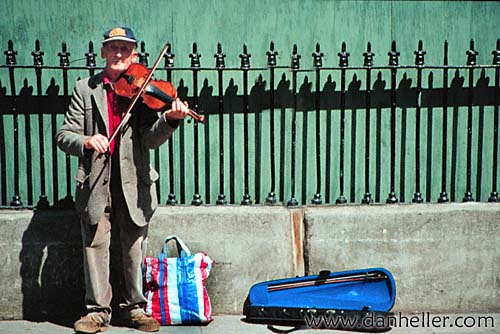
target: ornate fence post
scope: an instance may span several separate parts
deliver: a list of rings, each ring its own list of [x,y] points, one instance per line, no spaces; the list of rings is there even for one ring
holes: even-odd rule
[[[270,109],[270,159],[271,177],[271,181],[270,190],[265,200],[265,204],[275,204],[277,200],[276,199],[276,194],[275,190],[276,182],[276,171],[275,138],[274,108],[275,104],[275,68],[277,65],[277,59],[278,52],[274,48],[274,42],[270,41],[270,49],[266,52],[267,58],[267,65],[270,71],[269,78],[270,82],[269,87]]]
[[[17,53],[14,49],[12,40],[8,40],[8,49],[4,53],[6,56],[6,64],[9,68],[9,76],[12,99],[11,107],[14,117],[15,134],[14,135],[14,144],[18,146],[17,129],[18,125],[16,115],[16,91],[15,84],[14,67],[17,63],[16,57]],[[0,119],[0,127],[2,138],[1,148],[0,152],[2,167],[1,181],[2,191],[2,205],[7,204],[7,193],[6,152],[5,142],[6,144],[3,116]],[[19,188],[14,189],[14,195],[10,204],[11,206],[20,207],[22,204],[19,194]],[[17,157],[14,162],[16,165]]]
[[[166,203],[168,205],[176,205],[177,201],[175,193],[174,166],[174,157],[173,140],[168,140],[168,153],[169,151],[168,159],[169,181],[169,192],[168,197]],[[164,55],[164,67],[166,68],[167,80],[168,82],[172,82],[172,69],[174,66],[174,60],[175,54],[173,54],[171,50],[171,46],[169,42],[167,42],[167,49]]]
[[[448,195],[446,191],[447,152],[447,144],[448,115],[447,109],[448,105],[448,41],[445,41],[444,46],[443,76],[443,101],[442,99],[443,106],[442,110],[443,114],[442,127],[442,156],[441,187],[441,191],[440,195],[438,199],[438,203],[445,203],[449,201]]]
[[[346,88],[346,69],[348,66],[348,59],[350,54],[346,50],[346,43],[342,42],[341,50],[338,54],[339,60],[339,66],[341,69],[341,78],[340,101],[340,152],[339,181],[340,195],[336,200],[336,204],[346,204],[347,200],[344,195],[344,170],[345,140],[345,128]]]
[[[67,110],[69,103],[70,96],[69,92],[68,71],[70,64],[69,58],[70,54],[67,50],[67,45],[64,41],[62,44],[62,51],[57,54],[60,58],[60,67],[62,68],[63,80],[64,109]],[[73,208],[74,204],[72,196],[72,190],[71,183],[72,177],[71,173],[70,156],[69,154],[66,154],[65,160],[66,178],[66,195],[62,202],[60,203],[59,207],[69,208]]]
[[[463,198],[462,202],[467,202],[474,201],[473,195],[471,190],[472,168],[472,153],[473,111],[473,97],[474,75],[474,68],[476,65],[476,61],[478,53],[474,48],[474,40],[471,40],[470,45],[470,49],[466,51],[467,57],[467,66],[469,66],[469,73],[468,77],[469,81],[468,83],[469,87],[468,102],[467,131],[467,157],[466,180],[466,191]]]
[[[418,44],[418,49],[414,51],[415,57],[415,64],[417,67],[417,93],[415,103],[416,103],[415,138],[415,191],[412,200],[413,203],[424,203],[420,189],[420,139],[421,117],[421,112],[420,97],[422,93],[422,67],[424,64],[424,57],[426,53],[423,49],[423,42],[420,40]],[[426,173],[430,173],[429,169]]]
[[[224,94],[223,73],[225,66],[225,59],[226,55],[222,51],[222,46],[219,42],[217,46],[217,51],[214,55],[215,61],[215,66],[217,70],[218,86],[219,131],[219,193],[216,202],[217,205],[223,205],[227,204],[226,197],[224,193],[224,125]]]
[[[391,82],[390,103],[391,107],[390,126],[391,127],[390,132],[390,189],[386,203],[390,204],[394,204],[398,202],[395,191],[395,175],[396,137],[396,90],[397,68],[399,65],[398,61],[399,53],[396,48],[396,43],[394,40],[392,43],[391,50],[388,54],[389,58],[389,64],[391,71]]]
[[[195,193],[192,199],[191,204],[197,206],[201,205],[203,202],[200,195],[199,186],[199,162],[198,153],[199,149],[198,142],[198,123],[194,121],[194,163]],[[193,77],[193,92],[194,110],[198,109],[198,77],[200,66],[200,62],[201,54],[199,54],[197,48],[197,44],[193,42],[192,52],[189,56],[191,59],[191,69]]]
[[[248,71],[250,68],[250,59],[251,55],[247,51],[247,45],[243,45],[243,53],[239,55],[241,61],[240,68],[243,74],[243,100],[244,132],[244,193],[241,205],[251,205],[251,198],[249,194],[249,160],[248,143],[249,139],[248,118],[249,111],[248,100]]]
[[[36,207],[38,209],[48,209],[50,206],[46,194],[45,167],[45,157],[44,134],[44,128],[43,115],[41,110],[40,103],[37,104],[38,120],[38,126],[39,130],[38,137],[40,157],[39,159],[40,169],[40,183],[41,193],[38,201]],[[34,59],[34,63],[38,63],[38,66],[34,66],[35,70],[37,90],[37,96],[40,100],[42,97],[42,67],[39,63],[39,61]],[[38,55],[34,56],[35,59]]]
[[[312,53],[313,61],[313,66],[315,70],[315,100],[316,122],[316,192],[313,197],[311,201],[312,204],[318,205],[322,204],[321,191],[321,133],[320,131],[321,127],[320,122],[321,116],[320,112],[321,108],[321,81],[320,77],[322,64],[322,60],[324,53],[320,51],[320,45],[321,44],[317,43],[315,52]]]
[[[365,192],[361,201],[362,204],[369,204],[374,203],[369,190],[370,186],[370,173],[369,175],[370,167],[370,120],[371,98],[371,72],[373,64],[373,58],[375,55],[371,49],[371,44],[369,41],[367,44],[367,50],[364,54],[363,52],[364,60],[363,66],[366,68],[366,78],[365,109],[366,113],[365,122]]]
[[[297,46],[298,45],[294,44],[291,59],[291,64],[290,69],[292,73],[292,94],[293,98],[292,105],[293,103],[292,118],[292,127],[291,154],[291,199],[287,202],[287,206],[292,207],[298,206],[298,202],[295,196],[295,187],[296,175],[295,169],[296,165],[295,161],[296,151],[296,123],[297,101],[297,73],[300,68],[300,60],[301,56],[297,52]]]
[[[497,39],[496,45],[496,49],[492,51],[493,57],[493,65],[495,65],[495,87],[494,85],[495,92],[494,113],[493,136],[493,153],[492,176],[492,181],[490,197],[488,198],[488,202],[500,202],[497,189],[498,155],[498,144],[499,146],[498,137],[499,109],[500,99],[500,39]]]

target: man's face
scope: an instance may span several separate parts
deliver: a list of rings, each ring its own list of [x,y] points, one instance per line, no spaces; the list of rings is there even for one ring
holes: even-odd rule
[[[128,69],[129,66],[136,61],[138,55],[136,51],[136,47],[135,43],[124,41],[111,41],[106,43],[105,43],[101,49],[101,54],[102,58],[106,59],[106,71],[112,76],[117,76]]]

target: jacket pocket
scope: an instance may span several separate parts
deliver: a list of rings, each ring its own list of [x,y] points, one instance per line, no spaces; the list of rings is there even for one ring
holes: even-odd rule
[[[87,204],[90,193],[89,180],[89,174],[81,167],[79,167],[74,177],[77,183],[76,187],[75,198],[75,209],[81,214],[82,214],[88,211]]]
[[[74,178],[76,180],[77,184],[78,187],[81,188],[88,183],[89,174],[86,172],[84,168],[80,167],[79,167],[76,172]]]

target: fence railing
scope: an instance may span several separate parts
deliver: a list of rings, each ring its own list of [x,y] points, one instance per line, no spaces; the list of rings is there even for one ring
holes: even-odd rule
[[[269,204],[282,203],[288,206],[355,203],[441,202],[498,201],[498,124],[500,93],[500,39],[496,44],[491,65],[477,64],[477,53],[472,40],[463,65],[448,65],[448,44],[444,43],[442,65],[426,65],[423,43],[418,42],[414,64],[400,64],[396,41],[391,44],[386,65],[375,65],[370,43],[363,54],[363,66],[349,66],[350,53],[343,42],[336,66],[325,66],[319,43],[312,54],[312,67],[303,67],[297,46],[293,45],[289,64],[279,65],[274,44],[261,53],[267,56],[267,67],[252,67],[246,44],[240,56],[240,67],[227,67],[221,44],[217,45],[213,67],[202,67],[196,42],[190,55],[190,67],[176,67],[171,49],[165,54],[163,66],[158,68],[155,75],[177,84],[179,96],[208,118],[207,124],[183,123],[169,142],[152,153],[155,168],[159,171],[158,193],[161,204]],[[66,44],[62,43],[58,66],[44,66],[44,53],[36,40],[32,65],[18,65],[13,43],[9,41],[4,65],[0,65],[0,205],[16,207],[72,207],[74,183],[72,174],[76,167],[76,158],[67,156],[57,150],[54,138],[68,104],[74,80],[99,71],[92,41],[85,55],[86,66],[72,66]],[[142,42],[139,49],[141,63],[148,65],[148,55]]]

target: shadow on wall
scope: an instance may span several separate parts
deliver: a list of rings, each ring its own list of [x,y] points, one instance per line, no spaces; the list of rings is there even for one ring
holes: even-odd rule
[[[22,238],[22,249],[19,257],[21,264],[20,274],[22,281],[22,309],[23,319],[33,321],[49,321],[63,325],[67,325],[79,318],[84,308],[84,279],[82,263],[82,256],[80,224],[76,214],[68,215],[68,211],[61,211],[61,214],[36,210],[31,221]]]
[[[80,222],[78,216],[75,211],[55,209],[47,211],[35,210],[31,221],[22,238],[22,249],[19,257],[21,264],[20,274],[22,281],[22,319],[40,322],[47,321],[69,327],[86,312],[85,305],[85,287]],[[113,287],[113,299],[111,303],[114,314],[118,314],[118,303],[120,299],[120,291],[124,288],[120,273],[122,269],[121,262],[121,251],[118,243],[119,233],[112,232],[112,237],[110,264],[111,271],[110,280]]]

